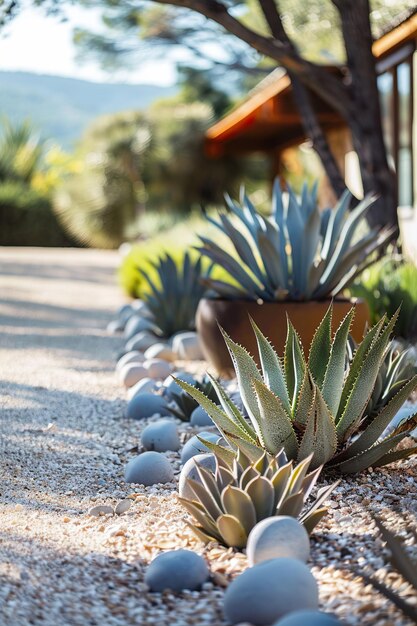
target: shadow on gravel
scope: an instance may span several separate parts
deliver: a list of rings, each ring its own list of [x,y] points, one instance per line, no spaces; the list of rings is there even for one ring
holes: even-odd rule
[[[114,266],[103,267],[92,265],[87,265],[80,263],[65,264],[58,266],[48,263],[29,264],[21,261],[17,264],[14,259],[9,261],[2,258],[0,266],[0,276],[20,276],[40,278],[60,281],[67,280],[71,280],[96,283],[105,283],[114,284],[116,272]]]

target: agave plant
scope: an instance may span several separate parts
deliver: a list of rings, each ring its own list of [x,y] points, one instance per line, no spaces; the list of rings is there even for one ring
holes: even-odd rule
[[[274,185],[271,217],[265,217],[257,211],[244,193],[240,205],[226,197],[229,212],[220,212],[218,221],[212,217],[206,216],[228,239],[235,252],[235,257],[213,240],[202,236],[199,252],[227,270],[239,287],[217,280],[208,280],[207,283],[220,297],[270,301],[281,300],[311,300],[335,296],[354,280],[370,263],[370,256],[385,244],[392,235],[390,230],[368,229],[364,236],[358,236],[358,230],[375,198],[369,195],[350,212],[349,207],[351,196],[347,189],[334,209],[320,210],[317,203],[317,184],[310,190],[304,185],[300,202],[287,183],[287,201],[284,200],[280,184],[277,179]]]
[[[188,253],[184,254],[181,267],[177,265],[170,254],[166,253],[152,264],[157,273],[159,284],[154,281],[145,270],[138,268],[145,280],[148,290],[144,293],[143,298],[152,314],[153,321],[162,336],[169,337],[178,331],[191,330],[195,329],[195,315],[199,301],[204,295],[206,288],[201,282],[203,278],[208,278],[211,271],[211,266],[204,272],[201,257],[194,262]]]
[[[384,317],[368,332],[357,348],[350,364],[346,370],[346,345],[355,309],[350,310],[332,338],[331,329],[332,305],[315,332],[307,361],[297,333],[289,320],[284,355],[281,360],[265,336],[251,319],[258,344],[262,373],[246,350],[235,342],[223,331],[224,338],[232,357],[242,400],[249,416],[249,423],[216,381],[212,380],[222,406],[215,405],[196,389],[181,380],[177,383],[197,400],[210,416],[231,446],[241,450],[252,458],[256,458],[260,448],[274,456],[283,446],[289,459],[303,460],[312,454],[312,468],[324,465],[344,473],[359,472],[370,466],[381,466],[417,453],[417,446],[397,450],[398,444],[413,431],[417,424],[417,413],[404,420],[385,438],[380,437],[410,394],[417,386],[417,375],[403,382],[388,403],[367,423],[365,412],[377,381],[385,356],[397,315],[388,320]]]
[[[375,521],[382,536],[391,552],[391,562],[405,580],[409,582],[417,594],[417,561],[412,559],[408,554],[400,538],[386,528],[379,519],[375,518]],[[396,592],[372,576],[361,574],[365,581],[373,585],[378,591],[384,595],[409,617],[415,623],[417,623],[417,610],[415,606],[405,600]],[[410,531],[417,542],[417,534],[415,530]]]
[[[200,404],[186,392],[181,389],[180,394],[174,391],[169,393],[169,398],[176,403],[176,407],[169,406],[170,412],[176,417],[185,422],[189,421],[193,412]],[[209,399],[214,402],[218,402],[217,394],[210,380],[206,375],[201,382],[197,380],[193,384],[193,386],[205,395]]]
[[[417,365],[409,356],[409,350],[404,348],[399,344],[392,343],[388,348],[383,362],[378,373],[374,388],[365,411],[367,421],[370,422],[390,401],[407,381],[417,374]],[[352,342],[352,337],[349,341]],[[353,352],[351,357],[353,359]]]
[[[324,487],[318,492],[317,497],[307,509],[302,512],[321,471],[321,466],[308,474],[311,455],[293,469],[293,463],[288,461],[285,453],[282,449],[275,457],[262,452],[256,462],[251,462],[245,454],[240,452],[237,460],[231,452],[228,463],[223,456],[216,455],[216,468],[213,474],[195,462],[201,482],[188,478],[187,483],[195,495],[195,499],[178,498],[198,524],[188,524],[198,537],[206,543],[210,541],[218,541],[224,545],[239,548],[245,547],[249,533],[256,523],[268,517],[276,515],[285,515],[298,518],[310,534],[328,510],[322,506],[338,483]]]

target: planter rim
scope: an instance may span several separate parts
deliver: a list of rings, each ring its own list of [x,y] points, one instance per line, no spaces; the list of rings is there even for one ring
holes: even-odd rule
[[[224,303],[241,303],[256,304],[260,306],[265,305],[297,305],[320,304],[329,304],[333,302],[335,304],[339,303],[343,304],[350,303],[350,304],[363,303],[364,299],[359,297],[343,298],[329,298],[317,300],[312,299],[308,300],[254,300],[242,298],[217,298],[203,297],[201,301]]]

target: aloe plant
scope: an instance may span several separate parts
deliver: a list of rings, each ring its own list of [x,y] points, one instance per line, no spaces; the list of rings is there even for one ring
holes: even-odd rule
[[[386,528],[379,519],[375,518],[375,521],[382,536],[391,552],[391,562],[394,568],[397,569],[403,578],[410,583],[417,594],[417,561],[409,556],[400,538]],[[409,617],[417,624],[417,610],[415,606],[404,599],[396,592],[374,577],[362,573],[361,575],[367,583],[372,584],[378,591],[384,595]],[[415,541],[417,541],[417,534],[415,530],[411,531]]]
[[[180,502],[195,519],[197,524],[188,524],[197,536],[204,542],[217,541],[227,546],[244,548],[251,529],[261,520],[274,515],[286,515],[298,518],[310,534],[328,510],[322,506],[337,484],[337,482],[318,491],[317,497],[303,513],[302,511],[321,472],[321,466],[308,474],[311,456],[293,468],[293,462],[288,462],[285,452],[281,450],[277,455],[272,457],[263,452],[255,462],[251,462],[245,454],[240,452],[237,460],[231,451],[227,460],[222,456],[216,455],[216,468],[214,474],[195,462],[201,483],[188,477],[187,482],[196,499],[179,498]]]
[[[184,254],[181,265],[178,265],[170,254],[166,253],[164,257],[159,257],[156,262],[151,264],[157,272],[158,282],[153,279],[144,269],[138,268],[146,283],[143,299],[152,315],[152,320],[157,328],[157,333],[168,338],[176,332],[195,329],[195,316],[198,305],[207,288],[202,283],[202,279],[209,277],[211,270],[211,265],[207,270],[203,270],[201,257],[194,262],[188,253]]]
[[[370,256],[385,244],[392,235],[390,230],[367,229],[364,235],[358,237],[358,227],[366,223],[364,219],[375,198],[369,195],[350,212],[349,208],[351,195],[347,189],[334,209],[320,210],[317,203],[317,184],[310,190],[304,185],[300,202],[288,184],[287,202],[283,196],[278,178],[274,184],[271,216],[267,217],[259,213],[243,192],[240,205],[226,196],[228,212],[220,212],[218,221],[212,217],[206,216],[227,238],[235,254],[230,254],[220,243],[200,235],[201,245],[197,248],[199,252],[227,270],[239,287],[217,280],[206,280],[207,285],[221,297],[269,301],[282,300],[312,300],[335,296],[353,281],[370,263]]]
[[[200,404],[186,392],[182,390],[178,393],[174,391],[169,393],[169,398],[176,403],[176,407],[169,406],[170,413],[176,417],[185,422],[189,421],[193,412]],[[217,394],[209,378],[206,375],[201,382],[196,380],[193,386],[203,393],[208,398],[214,402],[217,402]]]
[[[289,320],[284,354],[282,360],[255,323],[251,321],[257,340],[262,373],[246,349],[236,343],[223,331],[223,335],[233,361],[242,400],[249,417],[248,422],[218,382],[211,379],[221,403],[219,408],[197,390],[183,381],[176,382],[200,403],[233,448],[241,450],[253,459],[258,457],[260,448],[274,456],[283,446],[289,459],[303,460],[312,454],[312,468],[324,465],[344,473],[357,473],[371,466],[381,466],[417,453],[417,445],[398,450],[398,444],[409,435],[417,425],[417,413],[404,420],[385,438],[380,437],[410,394],[417,386],[417,375],[405,380],[387,404],[383,406],[371,420],[367,422],[365,412],[377,381],[398,313],[388,320],[384,317],[368,332],[357,348],[351,362],[346,366],[346,345],[354,314],[353,308],[349,311],[332,338],[332,306],[330,306],[315,333],[307,360],[297,333]]]

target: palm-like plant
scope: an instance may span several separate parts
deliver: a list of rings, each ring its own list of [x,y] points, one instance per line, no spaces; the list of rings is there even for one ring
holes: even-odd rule
[[[321,466],[308,474],[311,456],[304,460],[294,468],[292,462],[288,462],[285,452],[281,450],[276,456],[272,457],[264,453],[255,462],[251,462],[247,456],[240,451],[237,460],[232,452],[227,462],[223,456],[216,455],[216,468],[213,474],[195,462],[201,482],[188,478],[187,482],[194,494],[194,499],[178,498],[182,504],[195,519],[198,524],[188,524],[198,537],[206,543],[210,541],[218,541],[224,545],[240,548],[245,547],[250,530],[260,521],[273,515],[285,515],[298,518],[310,534],[327,511],[322,505],[338,483],[322,488],[313,502],[306,511],[302,512],[321,471]]]
[[[216,381],[212,380],[221,402],[221,408],[213,404],[200,392],[183,381],[176,382],[201,404],[230,444],[256,460],[263,449],[273,456],[283,447],[289,459],[303,460],[312,454],[312,468],[324,465],[344,473],[359,472],[370,466],[381,466],[409,456],[417,452],[417,446],[398,450],[397,446],[417,426],[417,413],[405,420],[386,437],[381,439],[382,434],[400,408],[417,385],[416,375],[404,382],[386,405],[381,408],[372,420],[367,421],[365,413],[383,363],[397,315],[387,321],[385,317],[368,332],[358,347],[351,362],[346,370],[346,345],[354,313],[352,308],[332,338],[331,331],[331,305],[314,335],[307,362],[296,331],[289,320],[284,357],[280,359],[269,342],[252,320],[252,324],[258,344],[262,373],[246,350],[234,342],[223,332],[235,369],[241,397],[250,419],[249,423]],[[225,451],[217,447],[219,455]]]
[[[198,305],[207,288],[202,283],[202,279],[210,277],[211,267],[204,271],[201,257],[193,261],[188,253],[184,254],[181,265],[176,264],[171,255],[166,253],[164,257],[160,257],[157,261],[151,264],[157,272],[157,282],[148,273],[138,268],[144,278],[148,288],[142,296],[152,314],[152,320],[162,336],[169,337],[178,331],[195,330],[195,316]]]
[[[363,236],[357,236],[358,230],[374,200],[373,196],[368,196],[350,212],[349,207],[351,196],[346,190],[335,209],[322,211],[318,208],[315,185],[311,191],[304,185],[300,202],[288,184],[288,201],[284,199],[278,179],[274,184],[272,214],[267,218],[257,211],[244,193],[240,205],[226,197],[229,213],[219,213],[219,221],[207,217],[228,239],[237,256],[231,254],[212,239],[201,236],[200,253],[227,270],[239,287],[233,286],[223,281],[210,280],[206,282],[220,297],[270,301],[281,300],[316,300],[335,296],[354,280],[369,264],[371,255],[385,244],[392,234],[390,230],[369,229]]]

